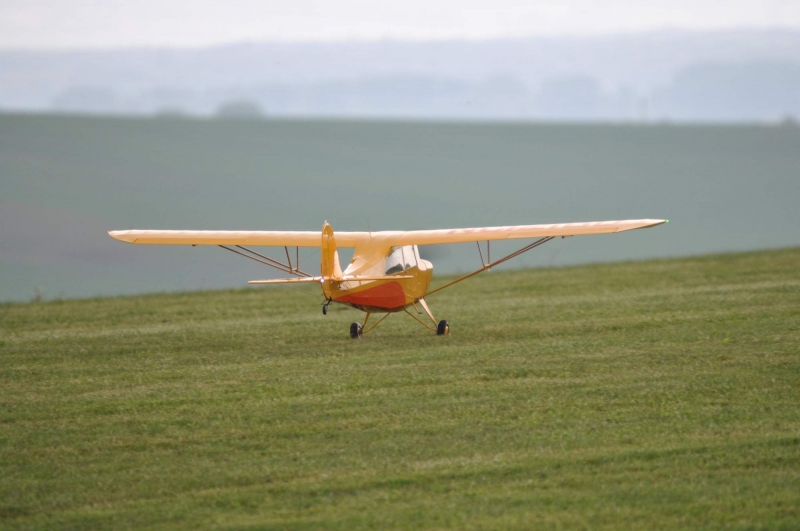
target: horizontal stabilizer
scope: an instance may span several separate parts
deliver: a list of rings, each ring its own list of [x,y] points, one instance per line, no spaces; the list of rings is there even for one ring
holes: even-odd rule
[[[330,278],[330,280],[336,282],[359,281],[397,280],[402,279],[409,279],[414,277],[410,275],[375,276],[353,276],[349,275],[347,276]],[[247,282],[250,284],[289,284],[321,282],[324,277],[305,277],[303,278],[290,278],[280,279],[254,280]]]
[[[319,283],[323,279],[320,277],[306,277],[302,278],[289,278],[279,279],[257,280],[252,280],[247,283],[249,284],[287,284],[310,283]]]
[[[380,276],[354,276],[348,275],[338,278],[333,278],[330,280],[339,281],[371,281],[388,280],[409,279],[414,277],[410,275],[402,275]]]

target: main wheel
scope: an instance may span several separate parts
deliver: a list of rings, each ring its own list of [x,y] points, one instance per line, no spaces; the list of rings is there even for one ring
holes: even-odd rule
[[[322,311],[323,315],[327,315],[328,307],[328,305],[326,304],[322,306]]]
[[[355,322],[350,325],[350,337],[353,339],[359,339],[363,337],[362,326],[358,323]]]
[[[449,334],[450,329],[449,324],[446,320],[441,320],[438,324],[436,333],[440,336]]]

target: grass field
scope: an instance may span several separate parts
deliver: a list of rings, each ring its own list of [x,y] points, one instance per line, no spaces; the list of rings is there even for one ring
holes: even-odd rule
[[[0,527],[7,529],[192,529],[197,528],[312,529],[800,529],[800,249],[675,260],[488,273],[430,298],[435,315],[452,323],[452,336],[437,338],[405,316],[393,316],[360,342],[348,339],[348,324],[362,315],[346,308],[321,315],[317,290],[255,289],[0,306]]]

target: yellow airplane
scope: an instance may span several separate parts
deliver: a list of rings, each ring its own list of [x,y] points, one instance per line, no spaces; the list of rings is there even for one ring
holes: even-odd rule
[[[109,231],[109,235],[118,240],[134,244],[215,245],[297,277],[291,278],[249,281],[250,284],[278,284],[319,283],[324,296],[323,313],[327,313],[328,305],[334,301],[366,312],[363,323],[352,322],[350,329],[351,338],[359,338],[373,329],[392,313],[404,311],[424,326],[438,335],[448,335],[450,327],[446,320],[436,321],[427,304],[425,297],[502,263],[558,237],[614,233],[656,226],[669,221],[657,219],[632,220],[435,230],[362,232],[341,232],[336,234],[326,220],[321,233],[309,231],[210,231],[132,230]],[[419,257],[418,245],[477,242],[482,267],[444,285],[429,291],[433,268],[430,262]],[[321,275],[314,276],[299,270],[299,247],[321,247]],[[491,241],[523,238],[538,238],[528,245],[495,261],[491,260]],[[257,252],[245,246],[284,246],[286,263]],[[353,258],[343,272],[340,265],[337,246],[354,248]],[[429,325],[410,312],[411,307],[421,316],[423,310],[434,324]],[[386,313],[383,317],[367,328],[371,313]],[[295,247],[295,262],[292,263],[289,247]],[[486,242],[486,261],[480,244]]]

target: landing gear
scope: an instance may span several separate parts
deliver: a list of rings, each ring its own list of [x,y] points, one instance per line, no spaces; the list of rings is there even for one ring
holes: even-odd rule
[[[429,325],[421,320],[415,315],[410,312],[405,307],[404,311],[423,326],[428,329],[437,333],[437,335],[441,336],[449,334],[449,324],[446,320],[442,320],[437,323],[426,303],[424,298],[420,298],[415,302],[418,302],[424,311],[431,320],[434,326]],[[417,309],[416,304],[412,303],[412,305],[420,315],[422,313]]]
[[[353,339],[359,339],[363,337],[363,329],[361,324],[355,322],[350,325],[350,337]]]
[[[325,301],[322,306],[322,311],[323,315],[327,315],[328,309],[328,307],[331,301],[329,300]]]

